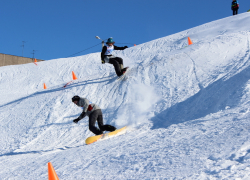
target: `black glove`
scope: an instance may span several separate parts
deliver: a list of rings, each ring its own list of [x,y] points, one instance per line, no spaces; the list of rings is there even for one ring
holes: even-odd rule
[[[79,120],[78,118],[74,120],[72,121],[77,124]]]
[[[125,46],[125,49],[129,47],[127,46]]]

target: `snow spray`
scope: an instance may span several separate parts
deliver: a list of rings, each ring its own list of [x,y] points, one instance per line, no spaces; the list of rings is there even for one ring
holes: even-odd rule
[[[144,84],[135,84],[137,85],[132,85],[128,93],[127,100],[129,101],[123,105],[119,108],[115,122],[118,127],[127,125],[130,126],[136,126],[140,124],[149,122],[149,120],[152,116],[152,112],[153,110],[155,105],[160,98],[159,97],[155,92],[154,88],[150,86],[148,86]]]

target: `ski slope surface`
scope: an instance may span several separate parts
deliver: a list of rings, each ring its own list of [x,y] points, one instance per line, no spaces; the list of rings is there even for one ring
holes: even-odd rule
[[[58,176],[62,180],[101,179],[197,179],[201,180],[214,179],[250,179],[250,12],[212,22],[175,34],[120,51],[116,51],[115,55],[123,58],[125,66],[129,66],[129,70],[123,79],[117,80],[113,66],[109,64],[101,64],[100,53],[95,53],[77,57],[52,60],[35,64],[29,64],[0,67],[0,179],[22,180],[26,179],[39,180],[48,178],[47,163],[51,161]],[[102,108],[105,123],[113,125],[120,128],[126,125],[128,129],[126,133],[115,137],[99,141],[90,145],[85,145],[85,139],[93,135],[88,129],[88,117],[84,118],[77,124],[71,122],[81,114],[81,109],[72,103],[71,98],[75,95],[85,97]],[[62,87],[72,80],[72,71],[76,74],[77,78],[65,88]],[[187,36],[193,41],[193,45],[187,46]],[[43,83],[47,85],[47,89],[43,89]]]

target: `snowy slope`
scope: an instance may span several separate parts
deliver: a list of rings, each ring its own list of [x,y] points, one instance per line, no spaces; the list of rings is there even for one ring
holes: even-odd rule
[[[1,134],[0,141],[1,152],[0,157],[0,179],[47,179],[47,162],[52,163],[60,179],[195,179],[250,179],[250,173],[250,114],[249,110],[250,100],[250,14],[247,13],[226,18],[199,26],[173,35],[162,38],[121,51],[117,51],[116,55],[124,58],[124,65],[130,67],[127,73],[127,79],[123,81],[117,80],[113,67],[108,64],[103,65],[100,61],[100,53],[96,53],[78,57],[39,62],[37,66],[33,64],[0,67],[0,130]],[[75,124],[71,122],[81,113],[81,109],[74,105],[70,100],[75,94],[85,97],[102,108],[105,122],[120,127],[128,124],[129,128],[128,133],[109,139],[100,141],[90,145],[84,145],[85,139],[93,134],[88,130],[88,119],[86,118]],[[77,75],[78,79],[65,88],[61,88],[71,80],[72,70]],[[187,46],[187,36],[193,40],[193,45]],[[43,83],[47,85],[47,89],[43,90]]]

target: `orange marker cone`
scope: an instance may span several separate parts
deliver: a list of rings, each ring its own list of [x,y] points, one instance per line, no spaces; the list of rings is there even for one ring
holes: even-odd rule
[[[35,57],[34,64],[37,65],[37,61]]]
[[[192,45],[193,44],[190,38],[188,36],[188,45]]]
[[[136,46],[136,44],[133,45]]]
[[[76,80],[77,78],[73,70],[72,72],[73,80]]]
[[[44,84],[44,89],[47,89],[45,82]]]
[[[48,164],[48,180],[59,180],[59,179],[50,161]]]

